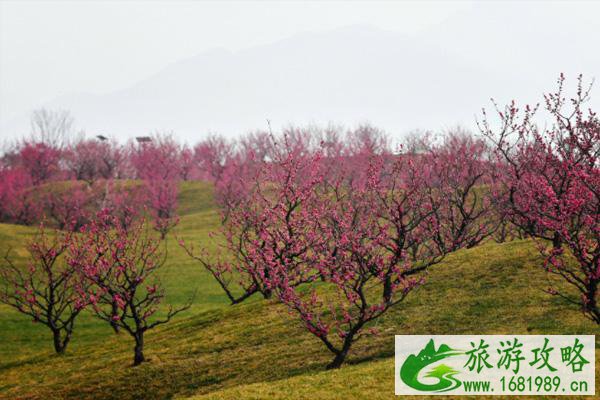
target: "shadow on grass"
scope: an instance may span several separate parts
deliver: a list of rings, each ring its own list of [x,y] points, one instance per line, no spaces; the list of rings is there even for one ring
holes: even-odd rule
[[[306,332],[284,307],[273,301],[252,300],[247,303],[220,309],[198,312],[194,316],[179,320],[148,333],[145,354],[153,361],[129,369],[133,344],[129,337],[123,336],[84,346],[87,354],[80,353],[58,360],[46,357],[30,359],[5,368],[14,370],[0,376],[0,381],[11,373],[2,394],[8,398],[127,399],[157,399],[206,394],[220,390],[263,382],[268,384],[300,375],[310,375],[323,371],[333,357],[314,336]],[[594,328],[568,305],[547,298],[533,282],[541,282],[543,277],[526,242],[507,245],[497,245],[466,251],[448,259],[443,266],[431,271],[426,284],[378,322],[381,334],[356,342],[346,364],[358,366],[394,356],[394,334],[414,334],[573,333],[591,332]],[[32,377],[42,377],[43,383],[15,387],[20,382],[41,381]],[[553,316],[552,323],[545,322],[547,314]]]
[[[52,359],[58,357],[67,357],[67,355],[52,354],[50,355],[45,355],[35,356],[28,358],[20,360],[13,361],[2,363],[0,363],[0,371],[7,370],[18,367],[23,367],[37,364],[47,362]]]

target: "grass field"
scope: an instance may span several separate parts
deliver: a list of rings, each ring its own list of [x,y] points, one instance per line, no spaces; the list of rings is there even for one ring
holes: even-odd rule
[[[274,302],[253,298],[243,304],[230,307],[218,287],[201,267],[189,259],[171,237],[167,242],[169,258],[161,277],[167,292],[166,303],[181,304],[197,289],[193,306],[170,323],[147,333],[145,354],[151,361],[135,368],[131,367],[133,341],[124,332],[116,336],[105,323],[85,313],[78,321],[73,339],[65,355],[54,355],[48,330],[6,307],[0,305],[0,398],[69,399],[154,399],[171,398],[224,399],[296,398],[313,399],[376,399],[393,398],[393,359],[395,334],[594,334],[600,330],[569,304],[541,292],[548,285],[546,274],[540,270],[537,252],[530,241],[518,241],[502,244],[489,243],[473,249],[459,251],[431,270],[426,284],[410,294],[406,300],[377,323],[381,334],[371,339],[357,342],[346,365],[336,371],[323,371],[331,356],[317,339],[303,330],[295,319],[282,307]],[[218,226],[219,220],[208,184],[186,183],[182,188],[180,198],[181,221],[176,230],[177,235],[196,244],[209,243],[207,234]],[[0,252],[12,247],[14,255],[24,255],[23,245],[32,228],[0,224]],[[208,247],[215,254],[219,249],[213,244]]]

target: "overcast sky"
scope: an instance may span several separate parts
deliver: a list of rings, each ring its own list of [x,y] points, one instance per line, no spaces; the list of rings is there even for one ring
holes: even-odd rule
[[[76,93],[104,94],[128,87],[156,73],[171,64],[214,48],[222,48],[235,51],[273,42],[304,32],[322,32],[353,25],[366,25],[411,36],[441,24],[451,17],[467,12],[477,4],[472,2],[396,1],[377,2],[341,1],[236,2],[218,1],[4,1],[0,0],[0,124],[10,120],[60,96]],[[556,29],[569,30],[584,21],[598,23],[600,2],[582,2],[545,3],[540,1],[529,4],[530,9],[541,8],[564,18]],[[520,12],[524,2],[504,1],[503,7],[515,13]],[[575,58],[567,49],[557,49],[557,54]],[[543,22],[532,20],[533,32]],[[600,29],[592,33],[599,35],[593,42],[600,43]],[[510,21],[506,21],[506,29],[511,30]]]
[[[213,48],[236,50],[272,42],[305,31],[322,31],[350,25],[363,24],[410,34],[442,21],[450,15],[468,6],[470,2],[340,2],[217,1],[0,1],[0,118],[4,120],[11,118],[24,109],[67,93],[76,92],[104,93],[129,85],[154,73],[169,64]]]

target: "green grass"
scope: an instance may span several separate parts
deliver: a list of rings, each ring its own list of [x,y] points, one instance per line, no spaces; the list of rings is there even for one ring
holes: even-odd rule
[[[539,267],[539,256],[529,241],[518,241],[502,244],[489,243],[474,249],[459,251],[431,270],[426,284],[409,295],[408,299],[378,321],[379,335],[356,343],[346,365],[337,371],[323,371],[331,356],[316,338],[304,331],[293,316],[275,302],[254,298],[241,305],[229,306],[216,284],[202,268],[188,258],[171,237],[168,241],[169,258],[161,277],[167,291],[166,303],[183,304],[196,289],[197,293],[193,306],[174,321],[147,333],[145,354],[151,361],[138,367],[131,367],[132,340],[124,333],[115,336],[106,324],[85,313],[78,321],[75,334],[66,355],[58,356],[53,354],[47,330],[8,308],[0,305],[0,398],[69,399],[99,398],[108,399],[198,398],[217,399],[303,398],[308,399],[393,398],[394,334],[595,334],[599,329],[566,302],[541,292],[547,285],[547,277]],[[218,227],[219,220],[208,185],[191,183],[182,186],[180,201],[181,220],[175,234],[187,241],[206,244],[214,255],[220,249],[207,238],[208,232]],[[33,230],[26,227],[0,224],[0,251],[12,247],[15,255],[25,256],[23,245]]]

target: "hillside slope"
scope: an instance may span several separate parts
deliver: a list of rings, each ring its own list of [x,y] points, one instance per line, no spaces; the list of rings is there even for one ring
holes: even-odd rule
[[[91,398],[120,399],[189,397],[217,399],[264,398],[365,398],[393,398],[393,335],[398,334],[552,334],[596,333],[599,329],[567,304],[540,291],[547,286],[546,275],[538,268],[539,260],[535,249],[529,241],[519,241],[503,244],[490,243],[474,249],[459,251],[431,270],[426,284],[409,295],[408,299],[378,322],[379,335],[357,343],[346,365],[339,371],[322,371],[331,357],[319,341],[302,329],[296,320],[279,304],[254,298],[244,304],[229,307],[218,287],[198,265],[190,261],[172,238],[168,240],[169,261],[162,276],[167,292],[167,303],[180,304],[185,302],[194,290],[198,290],[193,307],[172,322],[148,333],[146,354],[151,361],[135,368],[131,368],[132,342],[126,334],[115,335],[101,322],[85,314],[78,323],[71,347],[64,356],[54,356],[47,331],[4,306],[0,306],[0,399],[25,398],[37,399],[56,398],[82,399]],[[207,233],[218,226],[219,220],[207,185],[193,183],[184,185],[180,197],[182,216],[176,235],[197,244],[208,243]],[[11,246],[22,255],[23,238],[32,232],[31,228],[0,225],[0,252]],[[219,249],[212,243],[208,249],[215,254]]]

